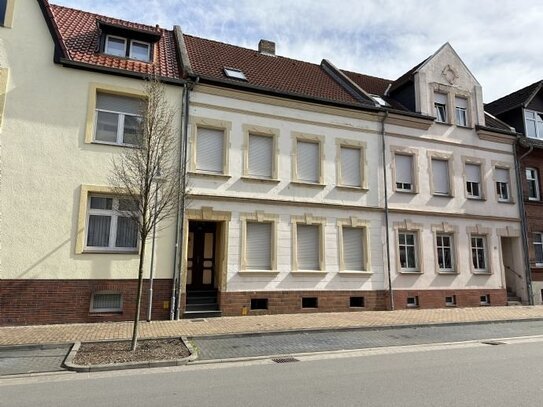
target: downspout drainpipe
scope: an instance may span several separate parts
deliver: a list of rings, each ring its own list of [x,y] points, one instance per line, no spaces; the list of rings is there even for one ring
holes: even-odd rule
[[[155,249],[156,237],[156,221],[153,223],[152,238],[151,254],[150,265],[149,290],[148,314],[147,317],[147,321],[151,323],[152,317],[152,310],[153,292],[154,270]],[[155,179],[155,200],[154,209],[155,213],[154,217],[156,218],[156,214],[158,199],[158,180]]]
[[[529,263],[528,246],[528,232],[524,202],[524,196],[522,188],[522,183],[520,172],[520,162],[533,151],[534,146],[530,146],[528,151],[519,157],[517,157],[517,146],[515,142],[513,147],[514,151],[515,165],[517,185],[517,191],[519,203],[519,211],[521,223],[523,252],[524,254],[525,269],[526,281],[529,305],[534,305],[534,302],[532,286],[531,271]]]
[[[176,225],[176,235],[174,259],[174,273],[170,313],[170,320],[178,320],[180,316],[181,271],[185,266],[185,260],[182,252],[185,238],[185,228],[186,190],[187,186],[186,177],[187,172],[188,140],[188,117],[189,113],[190,93],[195,84],[199,82],[199,77],[196,77],[195,82],[186,82],[183,88],[182,113],[182,130],[179,154],[179,181],[181,190],[178,205]]]
[[[389,221],[388,194],[386,162],[386,155],[385,150],[386,146],[385,139],[385,122],[388,117],[388,111],[385,111],[381,121],[381,143],[382,153],[383,171],[384,193],[385,224],[386,253],[388,286],[389,294],[389,302],[390,310],[394,310],[394,305],[393,290],[391,276],[390,244]]]

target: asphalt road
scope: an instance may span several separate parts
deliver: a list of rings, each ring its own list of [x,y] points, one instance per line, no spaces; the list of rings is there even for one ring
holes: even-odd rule
[[[131,371],[10,379],[0,380],[0,407],[36,406],[45,407],[76,406],[80,407],[95,406],[222,406],[418,406],[541,406],[543,402],[543,343],[541,338],[536,342],[509,343],[496,346],[480,344],[460,345],[423,345],[442,349],[411,348],[400,351],[393,348],[379,350],[380,354],[361,356],[344,355],[302,357],[300,361],[280,364],[269,361],[239,364],[217,364]]]

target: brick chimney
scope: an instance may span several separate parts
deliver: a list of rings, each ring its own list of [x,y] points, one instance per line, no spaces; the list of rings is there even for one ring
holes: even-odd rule
[[[258,51],[262,54],[271,55],[275,55],[275,43],[271,41],[263,39],[262,38],[259,42],[258,47]]]

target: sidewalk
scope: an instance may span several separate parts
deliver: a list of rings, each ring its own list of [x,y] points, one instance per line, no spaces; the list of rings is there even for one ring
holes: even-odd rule
[[[452,309],[377,311],[338,313],[315,313],[211,318],[203,320],[189,320],[145,322],[141,323],[140,337],[204,336],[249,333],[310,330],[315,329],[332,329],[439,324],[536,319],[543,319],[543,306],[515,306],[513,307],[491,307]],[[108,323],[6,327],[0,327],[0,346],[27,344],[66,343],[77,341],[92,341],[112,339],[128,339],[131,335],[132,322],[122,322],[120,323]]]

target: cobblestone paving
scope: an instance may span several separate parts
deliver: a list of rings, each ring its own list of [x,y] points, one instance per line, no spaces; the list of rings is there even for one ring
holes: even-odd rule
[[[368,329],[357,329],[338,331],[259,334],[242,336],[236,335],[225,337],[189,338],[198,350],[199,360],[223,359],[260,356],[291,354],[340,350],[348,350],[381,347],[463,341],[537,335],[543,335],[543,321],[524,321],[522,322],[504,322],[500,323],[418,327],[414,328]]]
[[[52,348],[42,348],[41,346],[20,348],[16,349],[12,348],[0,348],[0,375],[6,375],[23,374],[43,372],[51,372],[64,370],[61,365],[70,349],[69,345]]]

